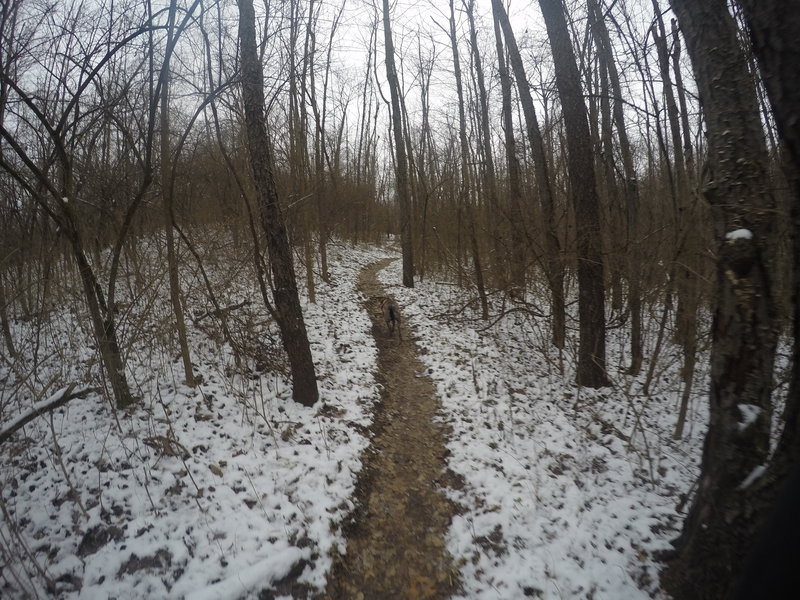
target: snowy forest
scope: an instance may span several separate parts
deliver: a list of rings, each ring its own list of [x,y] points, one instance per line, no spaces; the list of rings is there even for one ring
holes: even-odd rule
[[[797,541],[800,537],[800,371],[796,341],[800,332],[800,6],[788,0],[0,0],[0,598],[242,600],[776,599],[794,597],[799,583]]]

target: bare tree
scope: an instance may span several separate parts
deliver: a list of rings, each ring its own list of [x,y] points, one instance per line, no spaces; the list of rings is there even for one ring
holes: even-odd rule
[[[392,36],[389,4],[388,0],[383,0],[383,17],[387,79],[390,86],[392,130],[394,138],[395,159],[396,197],[399,205],[403,278],[403,285],[407,287],[414,287],[414,270],[411,207],[407,152],[403,124],[403,116],[401,108],[401,95],[400,84],[395,64],[394,47]]]
[[[312,406],[318,399],[317,381],[298,293],[291,251],[279,201],[273,170],[271,141],[266,128],[265,121],[263,75],[258,57],[255,30],[255,15],[252,0],[239,0],[239,31],[241,51],[242,91],[251,168],[261,215],[261,222],[265,234],[274,286],[273,290],[274,306],[284,346],[289,359],[293,385],[293,399],[306,406]]]
[[[466,207],[468,224],[467,224],[476,285],[481,307],[482,317],[485,321],[489,316],[488,306],[477,238],[475,209],[472,202],[471,177],[469,166],[469,145],[467,137],[467,126],[464,102],[464,95],[458,46],[456,28],[454,0],[449,1],[449,34],[452,52],[458,104],[459,124],[460,166],[461,179],[459,191],[460,203]]]
[[[115,267],[128,229],[124,227],[117,233],[113,251],[108,293],[103,292],[97,267],[93,266],[87,252],[86,229],[82,221],[81,175],[92,161],[81,160],[80,152],[91,146],[80,143],[88,118],[96,109],[92,86],[100,85],[102,71],[134,41],[152,30],[152,23],[134,25],[125,32],[107,31],[108,40],[95,38],[88,42],[95,45],[89,50],[72,25],[95,18],[86,5],[69,3],[48,14],[40,26],[41,32],[34,28],[31,35],[46,35],[51,27],[59,33],[47,43],[48,53],[40,68],[47,74],[50,96],[43,97],[36,91],[25,87],[36,83],[21,72],[25,61],[37,62],[41,59],[36,54],[43,46],[28,40],[18,46],[14,63],[3,62],[0,77],[6,97],[14,97],[15,113],[13,126],[6,120],[0,123],[0,134],[7,147],[0,156],[0,165],[55,227],[66,242],[76,266],[97,346],[117,407],[125,408],[134,402],[127,380],[117,332],[114,297]],[[125,219],[128,225],[152,179],[145,168],[136,196],[127,206]],[[155,103],[151,102],[144,121],[152,128]],[[142,145],[148,155],[151,149],[152,135],[145,135]],[[14,20],[2,22],[4,27],[16,27]],[[106,98],[107,107],[112,106],[117,98]],[[7,40],[14,40],[14,34],[3,36]],[[117,40],[110,41],[117,33],[121,34]]]
[[[784,0],[737,0],[745,15],[753,46],[773,111],[779,135],[785,145],[788,156],[783,165],[792,190],[793,290],[794,318],[793,323],[794,345],[792,376],[784,414],[784,428],[776,454],[796,463],[800,457],[800,346],[798,342],[800,338],[800,121],[796,118],[800,111],[800,86],[793,67],[800,58],[800,52],[795,42],[800,34],[800,14],[791,2]]]
[[[712,208],[717,255],[716,301],[712,334],[710,402],[710,422],[704,445],[698,488],[679,539],[674,542],[677,553],[666,574],[670,590],[684,598],[725,598],[733,574],[741,564],[743,551],[739,537],[748,528],[752,511],[748,478],[768,457],[771,408],[770,400],[775,346],[775,306],[771,285],[771,273],[774,267],[771,249],[775,202],[769,186],[767,149],[761,125],[754,83],[737,36],[737,26],[724,0],[709,0],[700,4],[689,0],[671,0],[689,51],[707,125],[710,177],[703,191]]]
[[[481,175],[484,194],[488,201],[487,205],[489,225],[489,232],[492,242],[492,259],[490,263],[496,285],[504,286],[506,284],[505,267],[502,255],[503,235],[499,225],[500,208],[498,198],[498,186],[491,140],[491,136],[489,112],[489,103],[482,57],[479,46],[475,18],[475,0],[462,0],[469,22],[469,36],[472,59],[477,87],[480,154],[481,158]]]
[[[431,38],[431,49],[427,55],[422,50],[421,38],[418,42],[418,66],[417,70],[419,79],[420,99],[422,113],[420,134],[417,148],[415,165],[416,171],[416,181],[419,189],[418,200],[420,205],[417,212],[419,237],[418,274],[421,280],[425,278],[427,260],[429,235],[427,222],[428,216],[429,202],[432,195],[431,180],[436,171],[436,165],[434,147],[430,125],[430,95],[431,79],[436,64],[437,54],[435,41]]]
[[[314,61],[310,61],[309,69],[310,83],[309,89],[310,101],[316,125],[314,139],[314,164],[315,186],[321,276],[324,281],[328,282],[330,277],[328,270],[327,245],[333,228],[330,218],[331,207],[327,187],[325,166],[328,161],[326,129],[328,112],[327,105],[331,67],[331,54],[333,50],[333,43],[345,6],[344,0],[332,23],[328,44],[322,87],[322,97],[321,108],[317,97],[315,75],[316,71]],[[337,188],[338,168],[331,164],[328,172],[332,186]],[[309,27],[311,47],[311,56],[315,53],[316,37],[309,21]],[[340,131],[340,136],[345,123],[343,116]]]
[[[657,0],[652,0],[655,17],[652,33],[656,48],[669,129],[673,161],[665,151],[663,159],[669,167],[674,220],[675,256],[673,269],[677,299],[675,336],[683,350],[683,387],[681,404],[674,437],[681,438],[686,411],[693,384],[697,350],[697,310],[699,301],[697,248],[698,238],[691,177],[684,153],[685,147],[681,133],[681,118],[672,80],[670,54],[668,47],[668,38],[661,11]],[[683,101],[683,90],[677,89],[678,93]],[[673,51],[679,52],[680,46],[676,44]],[[680,67],[674,70],[680,78]]]
[[[173,308],[186,385],[193,387],[195,382],[189,349],[182,301],[173,227],[172,159],[170,145],[170,120],[169,116],[170,88],[170,66],[171,52],[166,52],[160,73],[161,85],[161,118],[160,129],[162,205],[164,218],[164,228],[166,241],[171,303]],[[171,47],[175,34],[176,0],[171,0],[168,10],[168,16],[166,44]],[[148,2],[148,10],[152,15],[152,4]],[[151,52],[155,51],[151,46]]]
[[[643,359],[642,338],[642,322],[641,275],[638,237],[639,193],[638,178],[634,165],[633,155],[624,116],[622,89],[610,37],[601,8],[599,0],[588,0],[601,70],[607,71],[613,102],[612,108],[622,162],[622,175],[624,179],[622,190],[624,200],[626,223],[624,249],[626,253],[628,292],[631,328],[631,361],[629,373],[635,375],[640,371]],[[613,161],[613,147],[606,151],[608,161]]]
[[[547,258],[545,270],[551,293],[552,327],[552,342],[558,348],[564,348],[565,335],[564,269],[556,227],[555,211],[550,171],[547,154],[522,60],[507,14],[500,0],[492,0],[493,13],[502,28],[515,78],[526,124],[537,181],[537,189],[544,219],[545,245]]]
[[[15,32],[13,25],[19,8],[19,2],[8,2],[3,5],[3,9],[0,13],[0,34],[4,43],[0,47],[0,67],[3,73],[10,73],[14,62],[14,55],[13,51]],[[3,248],[3,253],[0,257],[0,328],[2,329],[3,339],[10,358],[15,359],[17,354],[9,322],[9,301],[6,292],[6,281],[5,272],[9,267],[10,255],[14,250]],[[9,88],[5,78],[0,77],[0,128],[4,123]],[[4,203],[0,207],[3,223],[11,223],[12,203]],[[2,196],[9,199],[12,197],[11,190],[7,187],[11,182],[3,182]],[[0,144],[0,159],[4,150],[4,146]]]
[[[511,247],[509,261],[510,282],[517,286],[523,286],[525,282],[526,245],[523,234],[522,219],[522,185],[521,168],[516,146],[512,100],[512,82],[507,63],[499,16],[493,5],[493,20],[501,93],[501,110],[504,138],[503,136],[506,162],[506,189],[508,212],[511,220],[510,229]]]
[[[593,154],[585,104],[580,84],[580,78],[561,0],[539,0],[553,54],[557,87],[560,95],[565,124],[569,176],[575,213],[578,254],[578,269],[580,334],[577,373],[577,384],[589,387],[601,387],[609,384],[605,369],[605,306],[603,264],[600,233],[598,198],[595,182]]]

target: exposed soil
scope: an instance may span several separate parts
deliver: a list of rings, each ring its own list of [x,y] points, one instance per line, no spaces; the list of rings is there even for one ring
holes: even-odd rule
[[[387,295],[375,275],[394,259],[386,259],[367,266],[360,276],[359,288],[368,299],[365,304],[373,323],[373,332],[379,351],[377,379],[383,387],[381,403],[376,410],[371,445],[365,452],[356,492],[358,507],[347,530],[347,554],[335,559],[324,600],[427,600],[448,598],[457,588],[457,573],[445,548],[444,536],[456,507],[441,492],[439,483],[445,480],[445,426],[433,421],[439,407],[432,383],[427,377],[419,376],[425,368],[417,357],[417,349],[408,329],[402,322],[403,340],[390,334],[380,312],[379,299]]]

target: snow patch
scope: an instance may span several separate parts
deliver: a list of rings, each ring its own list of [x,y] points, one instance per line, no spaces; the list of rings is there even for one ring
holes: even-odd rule
[[[756,405],[741,403],[737,405],[737,407],[741,415],[741,419],[737,424],[740,432],[744,431],[754,423],[762,412],[762,408]]]
[[[282,549],[271,556],[258,560],[253,564],[223,580],[196,591],[191,592],[186,595],[186,600],[236,600],[241,598],[258,587],[273,583],[285,577],[296,563],[310,557],[310,550],[293,547]]]
[[[738,487],[739,490],[743,490],[747,488],[759,478],[761,477],[766,470],[766,465],[757,465],[751,472],[742,482]]]
[[[742,240],[748,240],[753,238],[753,234],[751,230],[745,228],[742,228],[728,232],[725,236],[725,239],[729,241]]]

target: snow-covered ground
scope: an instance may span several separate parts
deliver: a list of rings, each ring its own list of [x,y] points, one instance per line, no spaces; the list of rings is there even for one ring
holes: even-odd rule
[[[441,419],[451,426],[449,467],[463,484],[448,492],[463,510],[452,522],[447,547],[461,568],[464,599],[504,599],[530,597],[550,599],[643,599],[658,593],[658,567],[652,553],[668,548],[682,521],[675,508],[698,474],[700,448],[707,418],[707,403],[697,400],[691,403],[684,440],[672,440],[680,394],[678,363],[658,373],[647,397],[641,394],[642,378],[626,376],[625,329],[608,330],[609,371],[614,387],[594,391],[573,385],[577,336],[574,331],[562,356],[547,344],[549,322],[513,313],[491,326],[475,319],[476,311],[462,309],[468,297],[452,285],[420,282],[411,290],[395,284],[402,279],[399,262],[381,273],[381,280],[399,300],[443,404]],[[697,376],[703,382],[707,376],[702,365]],[[655,331],[650,331],[649,344],[655,343]],[[669,365],[669,353],[661,359]]]
[[[279,580],[301,573],[297,599],[321,590],[334,553],[346,551],[340,525],[354,507],[351,498],[378,393],[375,380],[376,350],[356,283],[361,267],[390,253],[386,250],[331,245],[331,284],[317,283],[317,304],[303,304],[320,385],[321,401],[312,409],[293,403],[280,364],[277,340],[246,262],[207,264],[223,306],[252,302],[231,311],[237,344],[243,349],[238,366],[213,316],[189,323],[191,351],[200,385],[186,388],[174,344],[162,333],[170,321],[164,272],[146,273],[138,295],[131,296],[121,331],[126,343],[130,380],[143,399],[130,414],[116,413],[96,394],[73,400],[49,416],[39,417],[0,446],[2,517],[0,524],[0,595],[4,598],[253,598],[267,583],[278,584],[277,597],[291,598]],[[423,282],[411,291],[400,286],[399,260],[380,275],[397,299],[443,402],[441,418],[452,426],[448,460],[453,488],[446,491],[461,506],[448,534],[448,546],[462,572],[463,598],[648,598],[658,585],[653,552],[666,547],[681,521],[675,507],[695,477],[706,412],[702,401],[692,402],[685,440],[671,440],[679,391],[678,367],[666,353],[648,397],[641,395],[641,382],[624,376],[624,329],[609,331],[609,366],[615,387],[595,392],[574,387],[574,347],[559,355],[547,346],[547,322],[514,313],[484,331],[469,310],[453,316],[464,297],[453,286]],[[0,423],[8,423],[69,382],[98,384],[99,367],[83,317],[55,308],[37,340],[31,323],[14,323],[29,357],[38,344],[40,367],[31,377],[22,362],[0,365]],[[188,273],[185,287],[189,314],[201,318],[210,308],[197,273]]]

